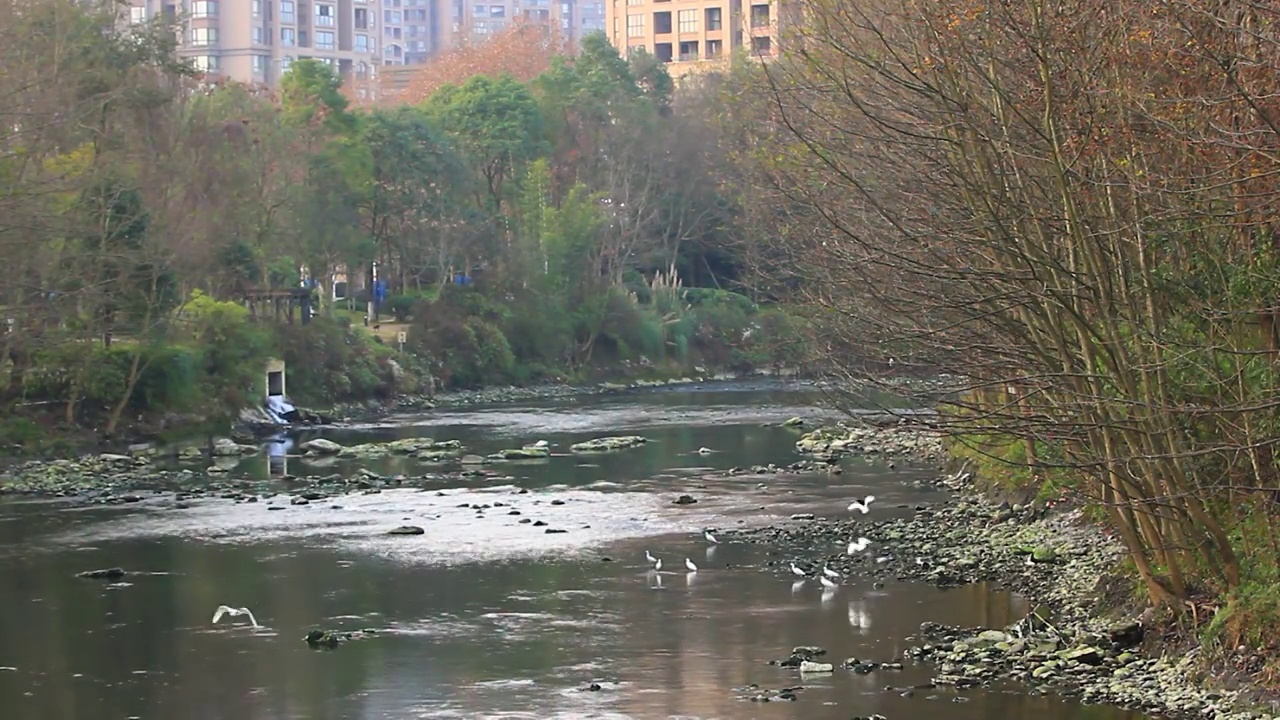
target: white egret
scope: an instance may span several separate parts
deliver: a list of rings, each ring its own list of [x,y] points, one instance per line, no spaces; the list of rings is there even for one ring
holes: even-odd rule
[[[803,578],[807,577],[807,573],[798,567],[793,562],[789,564],[790,570],[792,574],[797,576]]]
[[[698,572],[698,567],[693,561],[686,557],[685,560],[685,566],[689,572]]]
[[[862,552],[867,549],[871,541],[865,537],[859,537],[858,539],[849,543],[846,551],[848,555],[854,555]]]
[[[655,560],[653,569],[656,573],[656,571],[661,571],[662,567],[662,560],[659,558]]]
[[[833,590],[837,588],[838,584],[831,579],[824,575],[819,578],[824,588],[829,590]]]
[[[247,608],[233,608],[226,605],[220,605],[216,610],[211,622],[215,624],[225,615],[232,617],[246,615],[254,628],[260,627],[251,611]]]
[[[824,565],[823,570],[823,575],[829,578],[835,579],[837,580],[841,578],[841,574],[836,571],[832,570],[827,566]]]
[[[852,511],[857,510],[864,514],[868,514],[870,505],[876,498],[872,495],[868,495],[861,501],[854,501],[849,504],[847,510]]]
[[[714,451],[712,449],[705,447],[700,447],[697,452],[698,454],[703,456],[713,454]]]
[[[649,564],[656,564],[657,560],[647,549],[645,552],[645,558]]]
[[[713,544],[718,544],[719,540],[707,529],[704,533],[704,538],[709,542]]]

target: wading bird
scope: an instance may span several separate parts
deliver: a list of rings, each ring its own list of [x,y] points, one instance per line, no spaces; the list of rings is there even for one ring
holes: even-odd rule
[[[719,540],[707,529],[704,533],[704,538],[709,542],[713,544],[718,544]]]
[[[859,537],[858,539],[849,543],[847,549],[847,555],[853,555],[862,552],[867,549],[870,543],[869,539],[865,537]]]
[[[216,610],[211,622],[215,624],[225,615],[232,617],[246,615],[254,628],[260,627],[251,611],[246,608],[232,608],[226,605],[220,605]]]
[[[870,504],[876,499],[875,496],[869,495],[864,498],[864,501],[854,501],[849,504],[847,509],[850,511],[859,511],[864,514],[868,513]]]
[[[689,572],[697,572],[698,568],[696,564],[688,558],[686,556],[685,561],[685,566]]]

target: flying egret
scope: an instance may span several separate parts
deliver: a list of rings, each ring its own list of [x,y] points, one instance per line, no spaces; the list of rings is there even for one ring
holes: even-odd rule
[[[649,564],[656,564],[657,560],[647,549],[645,552],[645,558]]]
[[[862,552],[867,549],[870,543],[869,539],[865,537],[859,537],[858,539],[849,543],[847,549],[847,555],[853,555]]]
[[[819,578],[824,588],[829,590],[833,590],[837,588],[838,584],[831,579],[825,575],[824,575]]]
[[[854,501],[849,504],[847,510],[852,511],[857,510],[864,514],[868,513],[870,504],[876,499],[874,495],[867,495],[863,501]]]
[[[698,572],[698,567],[693,561],[686,557],[685,560],[685,566],[689,572]]]
[[[704,533],[704,538],[709,542],[713,544],[718,544],[719,540],[707,529]]]
[[[798,567],[793,562],[789,564],[790,570],[792,574],[797,576],[803,578],[807,577],[807,573]]]
[[[824,565],[823,570],[823,575],[829,578],[840,580],[841,576],[837,571],[832,570],[827,566]]]
[[[216,610],[211,622],[215,624],[225,615],[232,617],[247,615],[254,629],[260,627],[251,611],[247,608],[233,608],[226,605],[220,605]]]

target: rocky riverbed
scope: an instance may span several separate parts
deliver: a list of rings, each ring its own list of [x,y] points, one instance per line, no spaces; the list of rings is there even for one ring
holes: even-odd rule
[[[875,511],[848,519],[823,519],[728,533],[726,538],[774,546],[780,555],[769,571],[790,576],[792,562],[815,578],[828,566],[846,578],[867,578],[878,584],[892,580],[921,581],[944,587],[988,580],[1025,596],[1037,608],[1019,624],[1006,628],[951,628],[925,623],[905,658],[936,665],[935,684],[970,687],[1008,678],[1029,684],[1038,691],[1076,695],[1088,702],[1112,704],[1180,718],[1244,719],[1274,717],[1256,709],[1242,710],[1244,694],[1210,689],[1196,682],[1196,653],[1146,658],[1141,651],[1146,618],[1107,613],[1106,580],[1114,581],[1125,555],[1120,543],[1085,518],[1082,510],[1040,503],[1023,506],[991,503],[973,493],[969,473],[962,472],[936,481],[956,494],[948,504],[912,507],[910,517],[875,520]],[[926,428],[898,424],[892,427],[823,429],[803,436],[796,448],[820,457],[843,452],[906,457],[923,462],[942,457],[938,437]],[[850,552],[849,543],[863,536],[870,541],[864,551]]]

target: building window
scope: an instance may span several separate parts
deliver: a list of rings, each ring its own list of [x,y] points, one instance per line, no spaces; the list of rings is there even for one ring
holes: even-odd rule
[[[193,18],[203,18],[216,17],[218,13],[216,0],[194,0],[191,4],[191,14]]]
[[[720,7],[714,8],[707,8],[705,12],[705,22],[707,31],[718,31],[722,29],[722,11]]]
[[[399,25],[402,21],[402,13],[399,11],[391,11],[391,20],[392,24]]]
[[[281,47],[292,47],[296,45],[296,39],[295,30],[291,28],[281,28]]]
[[[198,71],[206,73],[216,71],[219,66],[219,58],[216,56],[197,56],[193,58],[193,65]]]
[[[694,33],[698,31],[698,10],[680,10],[678,13],[678,29],[680,33]]]
[[[705,53],[705,58],[709,60],[721,57],[723,50],[723,40],[709,40],[706,42]]]
[[[147,11],[145,7],[130,7],[130,22],[134,24],[141,24],[146,22],[147,18]]]
[[[771,53],[771,38],[768,36],[752,37],[752,49],[754,53],[761,55],[766,55]]]
[[[354,47],[356,52],[370,52],[372,49],[369,36],[364,34],[356,34],[354,37]]]
[[[192,35],[191,44],[194,46],[208,46],[217,44],[218,33],[216,28],[195,28],[191,30]]]
[[[292,65],[293,59],[291,56],[283,56],[280,60],[281,73],[283,73],[288,71]]]
[[[315,22],[317,26],[331,27],[335,25],[335,20],[334,9],[332,5],[320,4],[315,4]]]
[[[268,62],[268,57],[261,55],[254,55],[252,58],[252,66],[254,74],[265,75]]]
[[[253,17],[260,17],[262,8],[261,0],[252,0],[251,5],[251,10]]]
[[[627,15],[627,37],[632,38],[644,37],[645,31],[644,15]]]
[[[671,11],[653,12],[654,26],[653,30],[654,34],[668,34],[672,32],[672,16]]]
[[[310,39],[308,35],[308,31],[304,30],[298,30],[298,45],[301,47],[310,47]]]
[[[259,26],[251,27],[251,43],[259,45],[264,44],[264,35],[265,33],[263,28]]]
[[[502,5],[492,5],[490,7],[489,16],[496,18],[505,18],[506,7]]]
[[[752,28],[759,28],[768,27],[770,23],[770,10],[769,5],[752,5],[750,11],[750,24]]]
[[[358,8],[354,10],[354,24],[356,29],[364,30],[369,29],[368,10],[364,8]]]
[[[330,31],[316,31],[315,36],[315,49],[332,50],[336,48],[336,37],[334,32]]]
[[[627,0],[627,5],[632,6],[636,6],[642,4],[644,0]]]
[[[699,43],[696,41],[689,41],[679,43],[679,61],[695,61],[699,59]]]
[[[293,24],[295,23],[295,3],[291,0],[282,0],[280,7],[280,20],[282,23]]]

